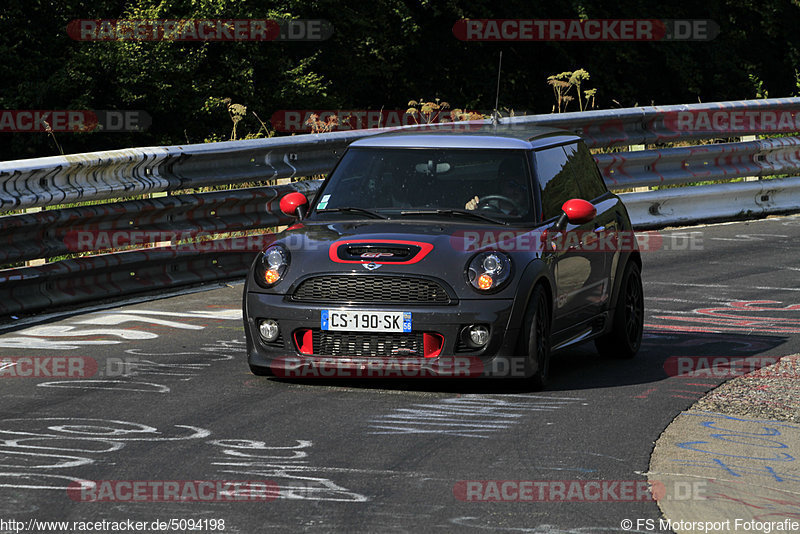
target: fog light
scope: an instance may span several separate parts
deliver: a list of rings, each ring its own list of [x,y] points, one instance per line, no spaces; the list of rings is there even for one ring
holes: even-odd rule
[[[269,319],[259,320],[259,331],[261,336],[264,341],[269,342],[274,342],[278,338],[279,332],[279,328],[278,324],[275,320]]]
[[[470,341],[477,347],[482,347],[488,342],[489,338],[489,330],[487,326],[481,325],[474,325],[468,328],[468,332]]]

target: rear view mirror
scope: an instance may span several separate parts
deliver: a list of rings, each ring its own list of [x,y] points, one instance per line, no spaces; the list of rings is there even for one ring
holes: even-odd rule
[[[562,205],[562,210],[570,224],[579,225],[591,222],[596,216],[596,209],[592,203],[582,199],[570,199]]]
[[[422,174],[434,175],[443,174],[449,172],[452,166],[448,163],[444,162],[434,164],[433,161],[429,161],[426,163],[422,163],[415,165],[415,172]]]
[[[280,211],[287,216],[302,219],[306,213],[308,205],[308,200],[301,192],[291,192],[280,199]]]

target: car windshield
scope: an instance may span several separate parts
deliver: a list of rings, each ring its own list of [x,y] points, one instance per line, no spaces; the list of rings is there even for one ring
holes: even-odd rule
[[[322,192],[315,213],[328,215],[335,213],[361,217],[371,217],[364,209],[381,216],[398,217],[446,216],[450,219],[456,218],[493,220],[511,223],[533,221],[530,181],[523,151],[515,150],[388,148],[350,148],[331,176]]]

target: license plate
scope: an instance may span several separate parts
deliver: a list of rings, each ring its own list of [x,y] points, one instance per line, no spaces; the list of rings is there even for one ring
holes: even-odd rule
[[[411,312],[343,310],[321,310],[321,330],[340,331],[385,332],[411,332],[412,319]]]

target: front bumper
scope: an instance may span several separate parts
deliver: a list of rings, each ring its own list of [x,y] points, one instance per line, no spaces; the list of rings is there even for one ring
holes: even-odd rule
[[[531,370],[525,368],[525,358],[516,349],[520,325],[509,325],[513,299],[463,299],[454,305],[432,306],[397,305],[314,305],[289,301],[284,296],[245,291],[244,297],[244,316],[247,344],[248,361],[251,366],[270,369],[276,376],[295,377],[430,377],[527,376]],[[319,330],[322,309],[349,309],[365,310],[392,310],[412,312],[412,334],[421,332],[442,336],[443,344],[435,357],[425,357],[400,353],[391,357],[362,354],[304,354],[299,351],[300,342],[294,335],[309,329]],[[480,349],[471,349],[459,341],[462,328],[472,324],[489,325],[489,341]],[[276,319],[280,328],[279,342],[265,343],[258,331],[258,319]]]

